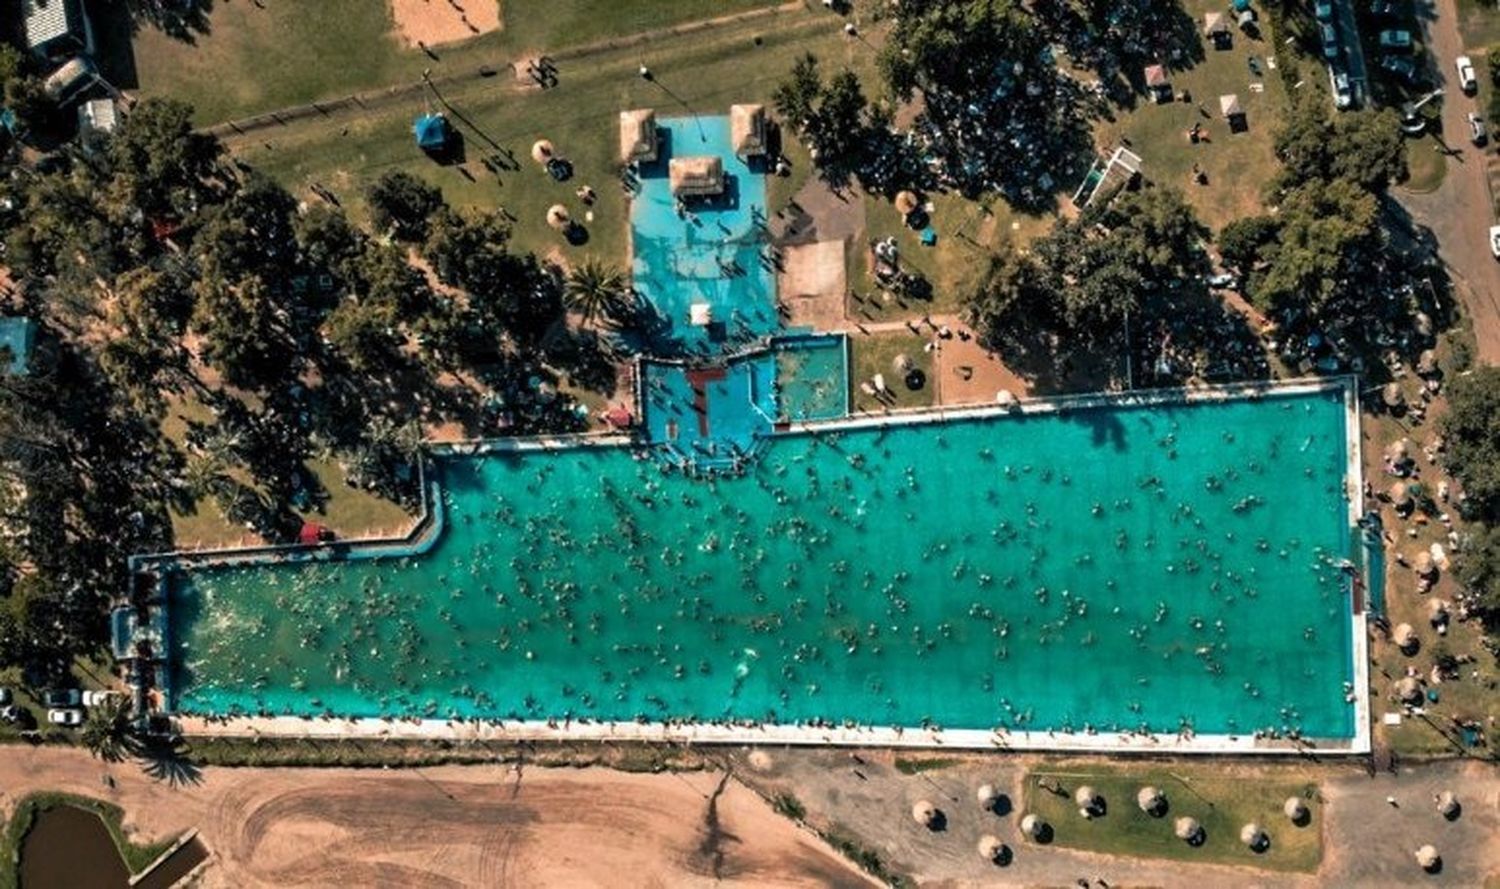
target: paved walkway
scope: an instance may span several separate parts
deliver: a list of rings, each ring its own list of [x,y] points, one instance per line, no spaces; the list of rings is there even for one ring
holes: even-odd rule
[[[1458,151],[1447,160],[1447,171],[1441,186],[1429,194],[1413,194],[1396,190],[1396,197],[1416,221],[1430,228],[1438,240],[1439,252],[1473,323],[1479,361],[1500,366],[1500,264],[1490,252],[1487,229],[1495,222],[1484,150],[1471,147],[1465,114],[1478,108],[1475,100],[1463,95],[1452,76],[1454,58],[1464,52],[1454,0],[1432,0],[1432,16],[1422,16],[1427,35],[1426,44],[1435,56],[1434,75],[1446,92],[1442,115],[1443,141]]]

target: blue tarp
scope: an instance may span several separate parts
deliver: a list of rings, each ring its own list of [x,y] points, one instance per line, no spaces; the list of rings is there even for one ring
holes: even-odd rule
[[[28,318],[5,317],[0,319],[0,361],[0,368],[6,373],[14,375],[23,375],[28,372],[30,359],[35,338],[36,323]]]
[[[450,135],[448,122],[444,116],[437,114],[428,114],[418,118],[414,124],[413,129],[418,146],[424,150],[438,150],[445,147]]]

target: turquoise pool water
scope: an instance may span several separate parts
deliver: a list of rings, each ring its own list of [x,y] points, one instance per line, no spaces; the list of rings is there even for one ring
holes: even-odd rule
[[[448,530],[426,557],[192,570],[171,583],[175,706],[182,711],[512,717],[824,719],[910,727],[928,720],[948,728],[1140,728],[1171,732],[1187,721],[1201,734],[1296,726],[1312,737],[1351,737],[1355,721],[1341,684],[1352,680],[1350,605],[1338,565],[1351,547],[1345,500],[1345,415],[1340,391],[1168,407],[1122,407],[777,437],[743,477],[705,481],[674,475],[622,448],[440,458],[436,466],[448,512]]]
[[[636,287],[671,325],[671,337],[693,352],[714,352],[762,337],[781,327],[774,300],[774,277],[760,257],[766,243],[766,191],[763,175],[733,154],[728,116],[700,116],[696,118],[664,118],[659,120],[660,145],[658,162],[641,168],[640,188],[631,203],[632,274]],[[689,214],[680,217],[668,181],[668,163],[673,156],[718,155],[723,163],[727,193],[721,198],[688,200]],[[695,327],[689,324],[690,307],[697,302],[711,306],[714,327]]]

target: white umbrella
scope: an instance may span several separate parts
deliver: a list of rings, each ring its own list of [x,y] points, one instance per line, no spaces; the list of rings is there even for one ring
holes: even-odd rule
[[[919,800],[913,805],[912,812],[913,819],[920,825],[924,827],[931,827],[937,818],[937,811],[933,804],[926,800]]]
[[[1294,822],[1301,822],[1309,816],[1309,809],[1300,797],[1293,796],[1286,799],[1283,806],[1283,811],[1287,818]]]
[[[1434,870],[1438,865],[1441,859],[1437,851],[1433,845],[1427,844],[1419,848],[1415,853],[1415,857],[1418,864],[1425,870]]]
[[[1005,845],[995,836],[987,834],[980,838],[976,849],[983,859],[994,862],[1000,859],[1005,850]]]
[[[1029,838],[1035,839],[1041,836],[1045,827],[1045,823],[1036,814],[1027,814],[1021,820],[1020,825],[1022,833]]]
[[[1174,823],[1174,832],[1177,838],[1192,843],[1201,837],[1203,829],[1195,818],[1184,816],[1176,819]]]
[[[998,799],[998,793],[992,784],[983,784],[976,790],[976,797],[982,809],[987,811],[992,809]]]
[[[1240,833],[1240,839],[1244,844],[1252,849],[1261,849],[1266,843],[1268,838],[1264,830],[1258,823],[1251,822],[1242,826]]]
[[[1154,816],[1162,812],[1166,805],[1166,798],[1159,788],[1152,786],[1146,786],[1139,790],[1137,796],[1138,807],[1143,811]]]
[[[1460,805],[1455,794],[1451,791],[1445,790],[1439,796],[1437,802],[1438,810],[1443,817],[1452,819],[1460,812]]]

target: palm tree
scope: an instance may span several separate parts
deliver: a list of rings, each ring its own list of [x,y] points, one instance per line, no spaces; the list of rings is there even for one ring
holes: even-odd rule
[[[586,324],[597,321],[614,324],[625,318],[630,306],[629,289],[624,275],[615,267],[591,258],[570,271],[564,283],[563,300],[567,309],[582,316]]]
[[[91,709],[81,731],[81,741],[94,756],[109,762],[120,762],[135,750],[136,742],[131,729],[129,707],[123,699],[115,698],[103,705]]]

